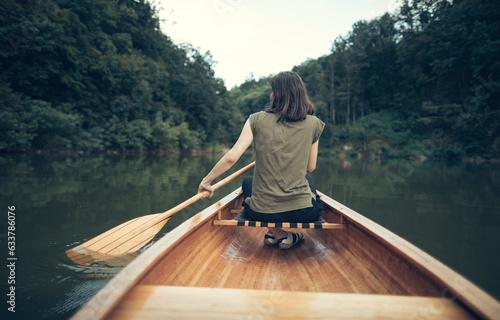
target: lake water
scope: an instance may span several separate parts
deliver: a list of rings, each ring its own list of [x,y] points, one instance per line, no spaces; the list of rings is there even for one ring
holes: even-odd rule
[[[102,156],[83,155],[66,157],[3,155],[0,159],[0,202],[4,211],[0,220],[0,246],[4,261],[1,271],[4,298],[10,289],[6,285],[10,271],[6,266],[9,251],[7,247],[8,207],[15,206],[15,310],[15,314],[7,311],[9,305],[4,302],[0,312],[2,319],[67,319],[121,269],[94,269],[77,267],[64,255],[66,250],[134,217],[165,211],[195,194],[200,181],[217,161],[218,157]],[[382,162],[320,158],[314,176],[319,190],[350,207],[406,239],[465,276],[500,300],[500,277],[496,274],[500,268],[500,170],[497,164],[450,164],[434,162],[411,162],[404,160]],[[203,199],[173,216],[156,239],[160,237],[192,215],[238,187],[242,179],[238,179],[216,192],[213,200]],[[234,167],[233,172],[251,162],[253,158],[249,155],[243,157]]]

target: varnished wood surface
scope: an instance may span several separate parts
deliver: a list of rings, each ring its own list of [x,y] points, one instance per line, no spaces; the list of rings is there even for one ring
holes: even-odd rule
[[[238,188],[219,201],[208,207],[183,223],[163,237],[131,263],[125,268],[105,286],[72,317],[72,319],[85,320],[95,320],[104,319],[144,275],[148,271],[155,267],[157,263],[171,248],[175,248],[178,243],[190,236],[193,230],[194,230],[209,220],[210,224],[214,216],[220,209],[229,206],[232,208],[239,203],[241,206],[241,201],[238,197],[241,193],[241,188]]]
[[[343,319],[447,319],[453,320],[473,319],[470,314],[456,304],[441,298],[379,295],[339,294],[261,290],[206,288],[199,288],[141,285],[134,288],[115,309],[108,319],[119,320],[146,319],[184,319],[188,320],[205,319]]]
[[[429,284],[423,283],[409,292],[396,283],[379,281],[378,274],[367,268],[363,260],[357,259],[347,247],[325,234],[325,230],[302,230],[305,240],[296,247],[285,251],[263,245],[265,229],[226,227],[216,227],[206,224],[188,239],[159,261],[155,268],[142,280],[140,284],[184,286],[280,290],[349,293],[406,294],[416,294],[432,291],[419,289]],[[400,275],[408,279],[415,274]],[[433,290],[434,296],[439,296],[439,291]]]
[[[156,234],[161,230],[169,219],[168,217],[163,219],[161,214],[152,214],[133,219],[125,222],[97,236],[86,242],[66,251],[66,254],[75,264],[84,266],[96,263],[110,263],[109,261],[115,260],[128,253],[133,253],[140,249],[153,239]]]
[[[351,234],[346,237],[346,230],[299,229],[304,235],[303,243],[284,251],[262,244],[266,229],[223,226],[215,226],[206,221],[188,237],[172,248],[139,283],[147,285],[161,285],[230,288],[321,292],[381,294],[440,296],[441,288],[432,280],[388,248],[378,243],[376,239],[354,229],[348,230]],[[331,211],[324,215],[326,219],[334,223],[341,219]],[[229,206],[220,213],[224,220],[234,216]],[[356,240],[352,243],[347,240],[351,237]]]
[[[489,319],[500,319],[500,302],[468,280],[428,254],[407,241],[353,210],[319,192],[323,197],[323,201],[329,212],[333,212],[343,215],[348,223],[345,232],[338,234],[338,241],[348,246],[353,255],[364,261],[372,273],[382,273],[379,277],[381,281],[398,283],[406,290],[418,287],[427,279],[429,284],[433,284],[434,288],[439,290],[439,295],[459,301],[470,308],[482,318]],[[421,277],[405,277],[409,269],[421,275]],[[425,295],[433,294],[432,288],[428,287],[424,289],[432,291],[422,293]],[[382,251],[390,254],[379,255]]]
[[[399,303],[412,304],[417,301],[423,301],[435,311],[438,302],[454,300],[465,312],[470,308],[483,318],[496,319],[500,309],[500,304],[474,285],[464,287],[468,282],[450,269],[412,245],[350,209],[327,197],[323,199],[327,209],[323,217],[328,221],[336,224],[343,219],[347,226],[345,230],[302,230],[306,240],[297,247],[283,251],[263,245],[264,229],[213,225],[214,218],[230,219],[241,205],[241,188],[204,210],[169,233],[134,261],[96,295],[74,318],[79,319],[103,319],[114,310],[124,317],[140,312],[163,319],[165,310],[153,307],[149,299],[160,299],[156,292],[166,292],[170,286],[175,291],[180,287],[188,298],[190,289],[195,299],[184,303],[194,308],[200,302],[196,299],[210,299],[212,294],[225,294],[230,291],[209,291],[214,290],[235,290],[236,296],[246,290],[250,292],[280,292],[285,295],[304,294],[316,305],[315,295],[364,296],[365,302],[353,302],[352,312],[376,318],[390,318],[392,309],[373,309],[376,304],[364,303],[379,296],[392,297]],[[174,316],[183,319],[198,315],[181,308]],[[227,300],[212,300],[213,305],[232,304],[229,293]],[[481,301],[473,300],[473,293],[487,300]],[[126,310],[121,307],[130,303],[137,306]],[[311,305],[306,305],[301,308],[313,312]],[[143,297],[144,302],[137,302],[136,294]],[[425,306],[419,305],[418,310],[424,310]],[[423,318],[418,313],[413,319]],[[209,295],[202,298],[202,292]],[[283,308],[279,302],[276,307]],[[453,278],[457,285],[453,287]],[[358,311],[353,304],[358,304]]]

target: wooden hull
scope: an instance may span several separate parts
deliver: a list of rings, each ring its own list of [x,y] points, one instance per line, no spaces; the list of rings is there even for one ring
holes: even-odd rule
[[[220,226],[213,224],[214,219],[231,219],[235,215],[230,211],[241,207],[242,197],[239,189],[184,223],[162,238],[121,272],[75,315],[73,319],[129,319],[162,318],[193,319],[235,319],[252,316],[260,319],[273,318],[329,318],[404,319],[435,318],[444,319],[499,318],[500,304],[473,284],[427,254],[384,228],[323,194],[324,211],[323,216],[330,223],[344,222],[347,228],[338,230],[302,229],[305,239],[303,243],[289,250],[282,251],[263,245],[262,240],[267,228]]]

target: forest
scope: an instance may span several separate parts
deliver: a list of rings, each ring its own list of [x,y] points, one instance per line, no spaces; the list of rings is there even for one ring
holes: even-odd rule
[[[357,21],[349,33],[332,40],[331,54],[307,61],[293,68],[303,78],[318,115],[327,125],[320,141],[323,152],[350,157],[364,156],[385,158],[390,157],[468,159],[498,159],[500,155],[500,19],[500,1],[460,0],[455,1],[439,0],[402,1],[397,12],[385,14],[370,21]],[[248,81],[230,93],[238,108],[245,114],[257,111],[266,101],[270,92],[266,79]]]
[[[190,45],[177,45],[161,31],[157,10],[151,3],[143,0],[26,0],[22,1],[6,0],[3,4],[0,28],[2,73],[0,77],[0,152],[54,152],[72,150],[87,152],[132,151],[175,152],[187,150],[215,150],[234,143],[248,114],[264,109],[269,100],[270,89],[266,78],[252,79],[230,90],[214,73],[214,62],[210,52],[202,53]],[[397,10],[368,21],[360,20],[353,25],[351,31],[332,40],[330,54],[300,63],[293,68],[303,79],[316,109],[316,113],[327,125],[321,139],[320,151],[324,154],[352,157],[397,158],[500,159],[500,4],[499,0],[403,0]]]
[[[34,151],[49,152],[69,150],[78,150],[82,152],[156,150],[165,152],[209,147],[219,143],[228,143],[234,139],[229,128],[242,124],[242,115],[227,101],[225,83],[215,77],[210,52],[202,53],[190,46],[177,46],[160,31],[160,24],[155,7],[146,1],[122,0],[98,0],[24,1],[11,0],[3,2],[0,33],[2,41],[1,51],[0,102],[2,110],[0,117],[0,151]]]

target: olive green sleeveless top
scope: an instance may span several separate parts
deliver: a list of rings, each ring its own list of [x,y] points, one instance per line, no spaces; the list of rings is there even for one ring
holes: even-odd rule
[[[305,120],[294,122],[277,122],[278,115],[262,111],[249,116],[249,122],[253,133],[256,162],[252,190],[252,196],[245,200],[252,210],[261,213],[277,213],[306,208],[312,206],[311,200],[313,196],[306,178],[307,167],[311,145],[319,139],[325,124],[315,116],[308,115]]]

